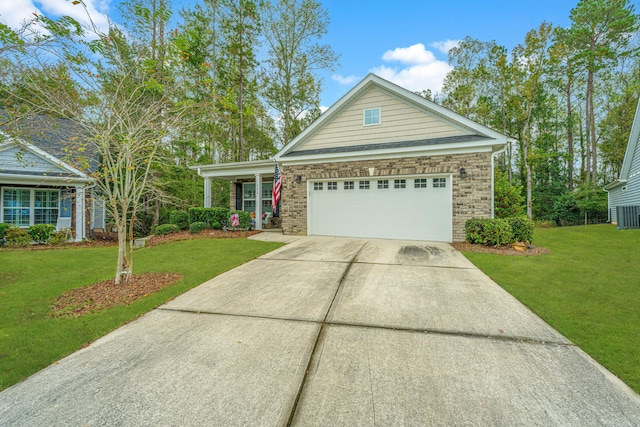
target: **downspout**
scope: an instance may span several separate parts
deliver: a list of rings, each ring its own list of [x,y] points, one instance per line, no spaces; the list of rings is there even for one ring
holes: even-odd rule
[[[495,212],[495,169],[494,165],[496,156],[505,152],[507,148],[505,145],[505,147],[491,154],[491,218],[494,218]]]

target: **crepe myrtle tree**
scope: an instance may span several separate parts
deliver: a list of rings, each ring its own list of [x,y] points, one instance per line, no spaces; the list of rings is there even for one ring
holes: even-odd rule
[[[193,125],[193,120],[183,120],[195,105],[185,101],[177,95],[184,92],[182,79],[164,75],[161,83],[155,78],[159,65],[150,52],[149,45],[136,42],[112,25],[106,30],[102,31],[92,24],[82,25],[70,18],[54,21],[39,15],[39,21],[44,34],[54,42],[24,50],[15,59],[15,81],[20,90],[9,91],[11,96],[17,97],[31,113],[50,114],[74,121],[84,132],[83,137],[67,141],[67,151],[76,154],[80,152],[92,153],[98,157],[99,165],[88,172],[95,180],[95,192],[103,198],[117,230],[119,250],[114,283],[128,282],[133,270],[133,223],[142,200],[157,191],[157,178],[154,167],[162,160],[165,145],[180,135],[186,126]],[[170,48],[165,61],[179,61],[180,56]],[[84,7],[83,2],[75,1],[78,7]],[[69,78],[58,78],[64,73]],[[142,10],[140,19],[146,19]]]

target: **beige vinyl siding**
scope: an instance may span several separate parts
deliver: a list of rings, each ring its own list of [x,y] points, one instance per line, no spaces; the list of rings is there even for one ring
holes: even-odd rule
[[[371,88],[310,138],[311,139],[297,149],[303,150],[329,148],[378,143],[396,142],[464,135],[471,133],[453,126],[440,117],[430,114],[422,109],[408,104],[376,88]],[[364,126],[363,121],[363,110],[380,107],[381,124]]]

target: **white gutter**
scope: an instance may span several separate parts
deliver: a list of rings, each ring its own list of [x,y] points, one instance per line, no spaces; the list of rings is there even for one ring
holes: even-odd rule
[[[496,155],[504,153],[507,149],[506,145],[504,148],[498,151],[492,153],[491,158],[491,218],[494,218],[495,212],[495,169],[494,167]]]

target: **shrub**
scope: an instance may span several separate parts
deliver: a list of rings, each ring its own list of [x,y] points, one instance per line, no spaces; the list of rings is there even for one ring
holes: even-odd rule
[[[244,229],[249,229],[251,226],[251,216],[249,212],[242,211],[238,210],[233,210],[235,211],[231,211],[227,217],[228,224],[231,225],[230,216],[232,214],[238,214],[239,216],[239,224],[240,222],[239,228]]]
[[[222,229],[223,223],[229,222],[230,210],[225,208],[189,208],[188,213],[188,219],[190,224],[197,222],[203,222],[213,229]]]
[[[28,233],[32,240],[39,244],[43,244],[48,242],[51,236],[55,231],[55,226],[51,224],[36,224],[28,228]]]
[[[507,220],[495,218],[494,219],[486,218],[481,219],[475,218],[467,221],[465,225],[465,238],[470,243],[492,246],[502,246],[514,242],[514,236],[510,224]]]
[[[50,236],[49,243],[53,245],[60,245],[65,243],[69,241],[69,240],[72,236],[72,231],[68,228],[66,228],[59,231],[55,232]]]
[[[524,242],[531,243],[533,237],[534,223],[529,218],[525,217],[515,217],[511,218],[506,218],[511,227],[514,241],[519,242]]]
[[[5,244],[6,232],[11,226],[10,224],[4,223],[0,223],[0,246],[2,246]]]
[[[189,231],[192,233],[199,233],[208,228],[207,224],[204,222],[193,222],[189,227]]]
[[[176,210],[169,213],[169,223],[177,225],[181,230],[185,230],[189,228],[189,216],[187,212],[183,211]]]
[[[26,246],[30,244],[32,240],[27,229],[23,229],[15,226],[10,226],[6,231],[6,244],[10,246]]]
[[[174,224],[162,224],[164,225],[160,225],[155,228],[155,235],[158,236],[166,235],[179,232],[180,230],[178,226]]]
[[[512,185],[508,180],[507,174],[497,169],[495,171],[495,188],[494,192],[495,210],[495,216],[498,218],[504,218],[515,217],[523,214],[525,209],[525,198],[523,194],[522,186],[518,185]]]

